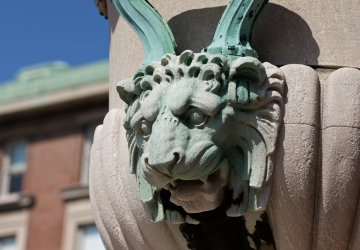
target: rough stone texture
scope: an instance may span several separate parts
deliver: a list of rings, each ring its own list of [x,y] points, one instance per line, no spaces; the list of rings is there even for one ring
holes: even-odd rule
[[[126,242],[122,233],[120,230],[120,227],[111,208],[107,194],[105,190],[103,177],[101,165],[101,155],[102,146],[99,140],[101,138],[102,126],[99,126],[96,130],[95,134],[94,141],[92,148],[91,158],[90,175],[90,181],[89,185],[95,188],[90,188],[90,196],[92,203],[92,210],[95,212],[94,217],[96,224],[99,225],[98,227],[104,243],[107,249],[126,249]],[[94,203],[94,199],[91,198],[97,193],[99,198]],[[112,231],[116,233],[112,234],[107,233]]]
[[[344,68],[335,71],[328,78],[324,88],[323,105],[323,129],[331,127],[350,127],[359,128],[360,126],[360,70],[349,68]]]
[[[255,25],[253,35],[253,47],[259,53],[261,61],[268,61],[273,64],[280,65],[295,63],[311,65],[332,66],[347,66],[360,68],[360,53],[358,39],[360,35],[360,0],[335,0],[317,1],[307,0],[303,1],[293,0],[271,0],[259,17],[259,19]]]
[[[330,74],[334,72],[336,69],[321,68],[317,68],[315,69],[318,75],[321,86],[325,83]]]
[[[282,69],[286,77],[287,92],[284,99],[285,105],[283,123],[286,124],[306,124],[315,127],[319,127],[319,116],[320,112],[319,108],[320,86],[317,73],[311,68],[303,65],[287,65],[280,68]]]
[[[358,200],[360,193],[360,121],[359,105],[360,71],[355,69],[345,68],[334,71],[328,78],[324,86],[322,120],[322,170],[320,178],[319,194],[317,211],[318,217],[318,223],[315,236],[316,242],[314,242],[316,249],[357,249],[360,245],[356,245],[358,240],[359,230],[358,226],[359,218]]]
[[[90,169],[90,184],[93,189],[90,194],[92,199],[93,211],[99,211],[95,213],[95,220],[103,237],[107,249],[140,249],[144,250],[151,249],[162,250],[175,249],[187,249],[186,244],[180,235],[179,227],[167,224],[166,222],[154,223],[150,221],[145,213],[143,206],[138,197],[138,190],[135,176],[129,173],[128,160],[127,143],[125,137],[125,131],[121,125],[123,117],[123,111],[115,109],[109,112],[104,121],[104,125],[97,127],[94,144],[92,151],[92,157]]]
[[[356,217],[354,221],[354,225],[352,235],[350,240],[348,249],[351,250],[356,250],[359,248],[360,242],[360,213],[358,212],[357,212]],[[359,211],[360,211],[360,204],[358,201],[358,205],[356,211]]]
[[[320,193],[318,201],[318,225],[315,244],[316,249],[332,250],[341,249],[347,249],[351,237],[355,219],[360,191],[360,129],[347,127],[333,127],[323,130],[322,135],[322,142],[323,158]]]
[[[272,194],[268,208],[270,221],[273,231],[277,249],[298,250],[307,249],[311,249],[314,217],[315,209],[316,185],[316,170],[318,162],[318,137],[319,93],[320,87],[317,75],[315,71],[307,66],[299,65],[288,65],[281,68],[285,75],[287,84],[287,91],[285,94],[285,111],[283,123],[277,143],[274,171],[273,188]]]

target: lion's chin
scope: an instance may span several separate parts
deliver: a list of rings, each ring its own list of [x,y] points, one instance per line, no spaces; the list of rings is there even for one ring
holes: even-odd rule
[[[228,181],[229,166],[227,158],[219,163],[219,168],[215,172],[201,180],[176,180],[169,183],[163,189],[169,190],[171,194],[170,201],[174,204],[181,207],[188,213],[199,213],[208,211],[213,210],[220,206],[224,202],[225,187]]]

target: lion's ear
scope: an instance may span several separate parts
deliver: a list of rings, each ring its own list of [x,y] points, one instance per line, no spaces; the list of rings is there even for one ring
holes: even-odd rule
[[[259,86],[263,83],[266,77],[266,72],[264,67],[261,62],[256,59],[252,57],[242,57],[230,63],[229,75],[228,96],[231,101],[238,104],[245,104],[257,98],[258,94],[257,94]]]
[[[136,95],[135,86],[132,78],[128,78],[128,79],[123,80],[118,83],[116,88],[118,93],[120,97],[125,103],[130,104],[134,99]]]

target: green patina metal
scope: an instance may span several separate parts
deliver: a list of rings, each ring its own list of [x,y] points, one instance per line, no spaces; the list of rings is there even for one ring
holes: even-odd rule
[[[18,99],[45,94],[56,90],[60,90],[66,88],[76,88],[80,86],[106,80],[107,82],[109,75],[109,62],[107,61],[101,61],[73,68],[69,67],[65,62],[54,62],[23,68],[18,72],[14,81],[6,82],[0,84],[0,103],[7,103]]]
[[[252,28],[255,21],[262,9],[269,0],[232,0],[227,7],[220,21],[215,33],[213,41],[208,47],[203,49],[203,52],[214,54],[222,54],[240,56],[247,56],[258,57],[256,51],[252,49],[250,44]],[[166,53],[175,53],[176,44],[170,28],[167,24],[154,8],[145,0],[113,0],[115,5],[120,14],[128,23],[139,36],[143,46],[145,55],[142,67],[148,62],[158,60]]]
[[[255,21],[262,9],[269,0],[232,0],[227,7],[219,23],[214,36],[213,42],[206,48],[202,51],[213,54],[221,54],[241,56],[247,56],[258,57],[257,52],[251,48],[250,44],[252,28]]]
[[[145,55],[142,67],[151,61],[159,60],[164,54],[169,53],[174,54],[176,45],[173,35],[168,25],[153,7],[145,0],[112,0],[120,14],[138,35],[142,43],[144,50],[144,55]]]

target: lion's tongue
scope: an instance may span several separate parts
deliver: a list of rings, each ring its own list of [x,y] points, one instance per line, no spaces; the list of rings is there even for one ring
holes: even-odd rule
[[[221,165],[219,169],[208,177],[206,181],[196,180],[187,181],[181,180],[177,180],[166,186],[165,188],[169,190],[171,193],[170,201],[176,205],[183,207],[186,212],[191,213],[198,213],[212,210],[220,206],[224,198],[225,186],[227,182],[228,178],[228,166],[227,161],[224,160]]]

